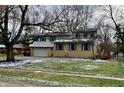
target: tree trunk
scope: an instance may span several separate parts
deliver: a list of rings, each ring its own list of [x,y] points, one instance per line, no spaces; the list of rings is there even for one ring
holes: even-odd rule
[[[90,45],[92,46],[92,49],[93,59],[97,59],[95,58],[94,49],[94,44]]]
[[[7,45],[6,46],[6,54],[7,58],[6,56],[6,61],[13,61],[14,63],[15,60],[13,50],[13,46]]]
[[[118,55],[119,53],[117,51],[116,56],[117,60],[118,59]]]

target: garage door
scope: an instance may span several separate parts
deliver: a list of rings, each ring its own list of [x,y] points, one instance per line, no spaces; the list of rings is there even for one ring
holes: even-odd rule
[[[48,48],[33,48],[33,56],[38,56],[47,57],[48,55]]]

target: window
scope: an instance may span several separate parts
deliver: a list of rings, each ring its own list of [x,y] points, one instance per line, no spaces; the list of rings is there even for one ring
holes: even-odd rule
[[[87,43],[82,44],[85,46],[83,46],[85,51],[89,51],[90,49],[90,45],[91,44]]]
[[[46,39],[47,38],[43,37],[39,39],[41,40],[39,41],[44,41],[45,43]]]
[[[90,34],[92,39],[94,37],[94,33],[93,33]]]
[[[84,38],[87,38],[88,35],[86,34],[88,33],[84,33]]]
[[[49,41],[55,41],[55,37],[51,37],[50,36]]]
[[[69,46],[69,50],[72,51],[76,50],[76,48],[77,48],[75,43],[70,43]]]
[[[80,37],[78,33],[77,32],[75,37],[78,38]]]
[[[51,48],[51,51],[53,51],[53,48]]]
[[[64,48],[64,44],[60,43],[59,43],[57,44],[56,45],[56,50],[63,50]]]
[[[38,37],[36,41],[39,42],[39,38]]]
[[[84,49],[84,44],[82,42],[81,47],[82,52]]]

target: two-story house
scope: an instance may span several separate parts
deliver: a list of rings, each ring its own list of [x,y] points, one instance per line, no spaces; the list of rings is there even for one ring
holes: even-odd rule
[[[97,56],[97,52],[94,41],[94,37],[96,36],[97,30],[98,29],[89,29],[85,30],[81,30],[73,32],[59,33],[60,32],[56,33],[50,33],[38,35],[33,35],[39,39],[29,46],[33,47],[32,48],[32,55],[34,56],[51,57],[76,57],[87,58],[91,58],[95,56]]]

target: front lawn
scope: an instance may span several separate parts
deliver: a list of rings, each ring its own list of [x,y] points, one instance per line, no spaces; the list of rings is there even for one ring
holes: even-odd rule
[[[0,76],[3,78],[9,77],[13,78],[17,77],[15,78],[22,78],[23,82],[26,81],[24,82],[28,82],[30,80],[35,80],[35,83],[37,79],[43,80],[46,81],[44,80],[51,82],[53,82],[51,86],[88,86],[101,87],[105,87],[109,86],[120,87],[120,86],[124,87],[124,81],[114,80],[108,79],[92,78],[87,78],[76,76],[59,75],[55,74],[51,74],[43,72],[36,73],[36,72],[29,71],[15,70],[0,70]],[[57,82],[57,84],[54,84],[54,82]],[[24,79],[25,77],[25,81]],[[33,81],[32,82],[33,84]]]
[[[102,62],[85,61],[79,60],[73,60],[59,61],[55,62],[55,61],[50,60],[50,62],[46,62],[26,65],[25,68],[34,69],[39,69],[37,70],[43,69],[50,70],[61,71],[65,71],[78,72],[84,74],[101,74],[108,75],[112,76],[110,75],[119,76],[124,76],[124,68],[122,66],[124,63],[122,59],[120,62],[120,59],[118,63],[118,61]]]
[[[112,77],[109,76],[124,78],[124,60],[122,59],[118,60],[102,61],[77,59],[68,59],[60,58],[62,59],[56,58],[41,58],[41,60],[36,60],[41,62],[34,62],[34,63],[23,65],[25,66],[21,66],[21,69],[17,68],[11,69],[13,68],[1,68],[0,71],[0,80],[4,79],[6,80],[10,79],[10,81],[13,79],[25,82],[34,83],[32,84],[36,83],[47,86],[92,86],[96,87],[105,86],[118,86],[116,87],[123,86],[124,88],[124,80],[114,79],[109,79]],[[83,74],[93,74],[95,76],[99,76],[101,77],[105,75],[110,77],[108,80],[108,78],[88,77],[89,75],[85,77],[81,77],[80,75]],[[60,72],[63,74],[57,74],[57,72],[60,73]],[[77,75],[79,76],[76,76]]]

